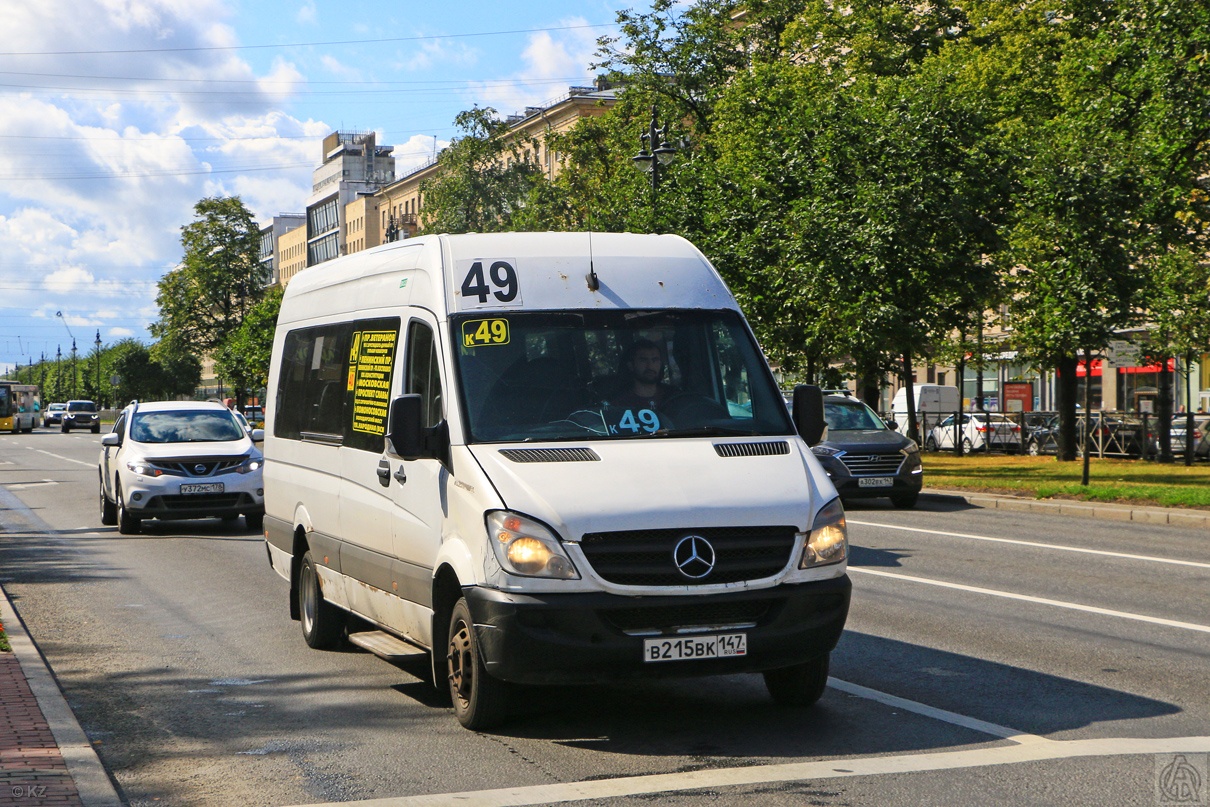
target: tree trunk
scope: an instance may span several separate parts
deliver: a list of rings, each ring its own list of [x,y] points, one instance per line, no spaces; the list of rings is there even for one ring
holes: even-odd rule
[[[1159,393],[1157,421],[1156,426],[1159,439],[1159,463],[1172,463],[1174,459],[1172,452],[1170,428],[1173,418],[1173,380],[1172,375],[1167,368],[1167,357],[1160,359],[1161,367],[1158,386]],[[1148,439],[1144,434],[1144,442]]]
[[[906,393],[906,401],[908,413],[908,422],[907,437],[919,444],[920,440],[914,396],[914,389],[912,373],[912,364],[910,352],[905,352],[902,356],[902,368],[903,382]]]
[[[1056,365],[1056,376],[1055,389],[1057,406],[1059,414],[1059,432],[1056,451],[1058,461],[1072,462],[1076,457],[1076,402],[1077,380],[1076,374],[1078,362],[1075,355],[1060,357]]]

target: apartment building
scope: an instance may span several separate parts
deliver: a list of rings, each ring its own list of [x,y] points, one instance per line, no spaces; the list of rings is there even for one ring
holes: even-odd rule
[[[363,195],[372,193],[395,180],[395,160],[392,154],[394,146],[381,146],[376,144],[376,133],[345,132],[337,131],[324,138],[322,149],[323,162],[314,170],[312,192],[307,202],[306,213],[306,266],[312,266],[334,258],[347,252],[347,207]]]
[[[302,214],[281,213],[274,217],[271,223],[260,230],[261,241],[259,258],[263,277],[268,286],[281,284],[281,264],[282,254],[280,240],[283,236],[305,225],[306,217]]]

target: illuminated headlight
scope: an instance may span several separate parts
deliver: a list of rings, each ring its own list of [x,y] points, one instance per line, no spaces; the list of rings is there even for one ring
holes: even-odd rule
[[[127,460],[126,467],[135,474],[156,477],[163,475],[164,472],[160,469],[155,467],[145,460],[139,459]]]
[[[264,464],[264,459],[260,457],[250,457],[244,461],[241,465],[236,468],[236,471],[241,474],[246,474],[256,472],[263,468]]]
[[[828,503],[817,513],[811,531],[807,537],[799,567],[801,569],[815,568],[840,562],[847,558],[847,530],[844,512],[841,500],[837,498]]]
[[[494,511],[487,514],[486,520],[491,544],[501,567],[509,572],[523,576],[542,577],[561,579],[579,579],[579,575],[560,542],[548,528],[529,518],[507,511]]]
[[[846,452],[834,448],[821,445],[811,446],[812,453],[819,457],[829,457],[838,458],[844,455]]]

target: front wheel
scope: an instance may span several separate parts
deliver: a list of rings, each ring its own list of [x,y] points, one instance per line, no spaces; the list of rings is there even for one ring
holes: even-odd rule
[[[963,450],[964,454],[971,454],[973,451],[973,446],[972,442],[970,438],[963,438]]]
[[[345,623],[344,612],[324,599],[314,560],[311,554],[308,550],[303,557],[299,573],[298,587],[299,609],[304,638],[308,646],[315,649],[324,649],[334,647],[340,639]]]
[[[938,444],[936,440],[931,436],[929,436],[926,441],[925,447],[927,451],[934,451],[934,452],[938,450]]]
[[[791,667],[765,671],[763,674],[766,686],[773,700],[779,705],[794,707],[807,707],[817,702],[826,688],[829,668],[830,654],[826,653],[821,656]]]
[[[1037,440],[1030,440],[1025,451],[1031,456],[1039,456],[1041,452],[1040,446]]]
[[[120,484],[115,484],[115,493],[117,516],[117,521],[119,533],[124,535],[137,534],[141,531],[141,520],[131,515],[126,506]]]
[[[456,717],[466,729],[483,730],[499,725],[508,715],[508,684],[487,674],[474,629],[473,621],[466,599],[462,598],[455,605],[451,614],[447,652],[447,668],[450,693]]]
[[[101,478],[99,486],[100,518],[102,525],[107,526],[115,526],[118,522],[117,507],[115,503],[109,501],[105,493],[103,477]]]

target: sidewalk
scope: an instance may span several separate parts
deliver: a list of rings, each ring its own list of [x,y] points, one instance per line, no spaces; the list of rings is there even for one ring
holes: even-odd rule
[[[121,802],[100,761],[72,712],[41,655],[17,617],[5,592],[0,586],[0,620],[13,652],[0,652],[0,807],[120,807]]]

